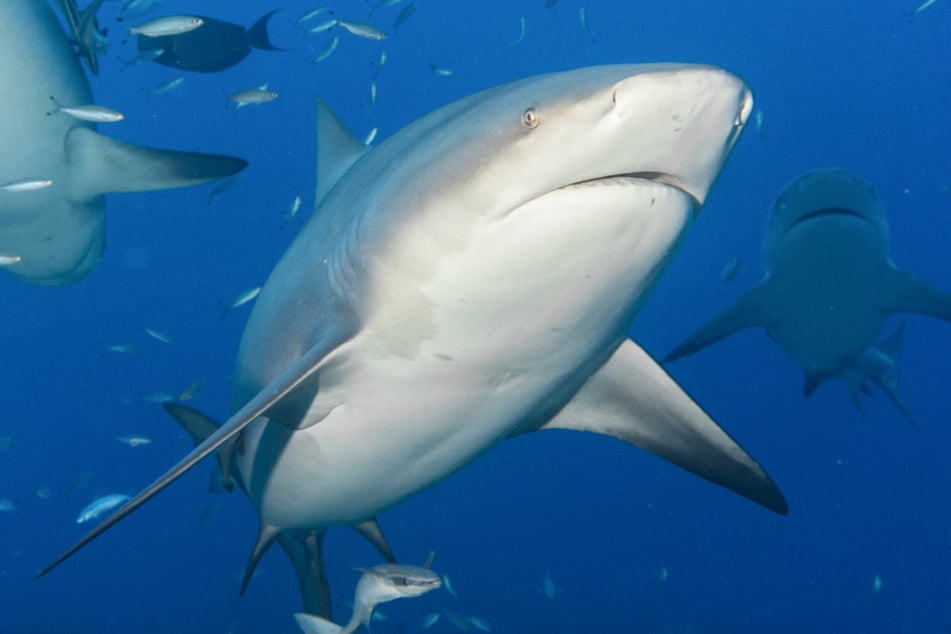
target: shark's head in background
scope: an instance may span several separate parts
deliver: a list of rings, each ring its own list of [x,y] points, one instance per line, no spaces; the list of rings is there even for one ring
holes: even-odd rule
[[[782,242],[789,239],[791,234],[817,220],[824,220],[841,223],[846,227],[862,227],[858,223],[866,223],[863,233],[877,235],[879,247],[887,255],[889,240],[889,228],[884,209],[872,185],[854,172],[838,168],[827,168],[808,172],[796,178],[784,187],[774,204],[769,217],[762,248],[767,258],[767,270],[772,269],[772,254],[777,253]]]

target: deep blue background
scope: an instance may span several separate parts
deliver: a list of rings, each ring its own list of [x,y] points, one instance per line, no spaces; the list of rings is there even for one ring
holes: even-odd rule
[[[764,114],[763,135],[747,130],[676,261],[631,330],[635,338],[658,357],[759,278],[762,225],[772,200],[786,182],[809,168],[837,165],[857,171],[875,184],[891,217],[895,263],[951,290],[948,103],[951,99],[951,5],[940,1],[908,23],[915,1],[804,0],[797,2],[587,1],[592,40],[580,29],[577,0],[561,0],[551,11],[533,2],[419,0],[415,15],[384,43],[362,40],[340,31],[340,47],[327,62],[310,63],[331,35],[302,35],[291,22],[316,3],[290,0],[273,20],[273,39],[285,52],[255,52],[239,66],[217,75],[188,74],[178,91],[146,100],[144,91],[179,73],[156,64],[120,69],[115,59],[135,54],[112,19],[120,3],[106,3],[101,15],[114,45],[92,87],[98,103],[124,111],[127,120],[102,131],[135,143],[239,154],[252,162],[242,183],[207,205],[208,186],[172,192],[108,196],[108,248],[98,272],[65,289],[35,288],[2,277],[0,437],[12,436],[13,446],[0,453],[0,497],[16,500],[24,518],[0,513],[0,632],[296,632],[291,614],[301,609],[294,576],[278,549],[266,556],[244,600],[237,599],[238,579],[256,532],[255,514],[241,496],[215,497],[206,492],[209,466],[201,466],[105,537],[40,582],[32,574],[86,530],[73,522],[79,510],[96,495],[138,491],[191,447],[175,425],[141,394],[156,391],[178,392],[200,377],[206,388],[192,404],[221,418],[227,413],[229,375],[248,306],[220,319],[222,303],[264,279],[298,227],[280,227],[295,194],[311,209],[313,194],[313,95],[323,95],[359,136],[379,125],[381,139],[428,111],[475,90],[536,73],[602,63],[676,61],[721,64],[747,79]],[[882,395],[868,402],[865,418],[852,407],[842,382],[824,384],[810,401],[801,397],[801,372],[759,331],[744,332],[670,368],[672,373],[769,471],[790,500],[790,517],[778,517],[638,450],[601,437],[553,432],[510,440],[472,466],[380,517],[391,543],[406,561],[421,560],[434,548],[438,571],[450,574],[460,598],[442,592],[386,606],[390,621],[373,625],[376,632],[418,631],[423,614],[443,606],[487,619],[498,632],[946,632],[951,620],[949,422],[951,328],[945,323],[909,316],[900,375],[906,402],[923,428],[916,434]],[[348,601],[358,575],[349,567],[379,563],[377,554],[348,530],[333,529],[326,540],[334,598]],[[274,6],[271,2],[168,0],[157,14],[200,13],[247,25]],[[266,83],[281,96],[275,102],[234,112],[223,109],[223,94]],[[388,51],[376,105],[367,108],[370,81],[381,50]],[[733,255],[745,263],[739,279],[724,287],[718,272]],[[365,20],[370,2],[336,2],[342,16]],[[130,433],[151,436],[153,444],[132,449],[114,439]],[[561,591],[550,601],[539,592],[547,568]],[[372,22],[388,29],[400,5],[377,12]],[[168,346],[147,337],[144,326],[162,330],[175,340]],[[109,344],[136,343],[135,357],[105,351]],[[520,15],[528,20],[525,40],[513,48]],[[67,495],[72,481],[90,471],[89,484]],[[431,62],[454,70],[450,78],[431,73]],[[222,508],[202,525],[201,512],[219,502]],[[43,485],[53,493],[47,501],[33,494]],[[453,631],[444,618],[431,631]]]

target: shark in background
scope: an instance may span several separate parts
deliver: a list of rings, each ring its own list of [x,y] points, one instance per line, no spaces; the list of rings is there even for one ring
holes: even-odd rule
[[[908,420],[912,420],[897,397],[897,383],[885,378],[892,375],[898,348],[894,341],[883,350],[873,348],[889,316],[900,313],[918,313],[951,322],[951,295],[895,266],[889,256],[889,229],[884,209],[872,185],[857,175],[844,169],[819,169],[796,178],[783,189],[772,208],[763,245],[766,269],[761,282],[692,334],[665,357],[664,363],[680,359],[745,328],[761,326],[790,358],[805,369],[804,393],[808,398],[822,382],[838,377],[847,380],[855,404],[866,377],[883,387]]]
[[[0,189],[0,254],[7,257],[0,269],[22,281],[38,285],[59,286],[77,282],[96,268],[105,244],[105,194],[111,192],[135,192],[191,186],[236,173],[248,164],[236,157],[154,149],[124,143],[97,133],[95,122],[66,114],[68,109],[93,105],[93,97],[86,77],[67,36],[47,0],[5,0],[0,5],[0,125],[0,183],[27,182],[44,185],[20,190]],[[61,106],[51,113],[52,98]]]
[[[242,338],[232,379],[232,415],[221,427],[207,418],[190,454],[40,572],[40,577],[121,520],[216,450],[225,479],[232,473],[261,519],[245,576],[245,586],[262,554],[276,541],[289,553],[310,606],[330,604],[320,542],[329,526],[352,526],[390,560],[376,515],[454,473],[509,438],[545,429],[595,432],[638,446],[778,513],[787,513],[787,501],[767,473],[675,383],[626,332],[706,198],[751,114],[753,97],[741,79],[717,67],[662,64],[600,66],[532,77],[476,93],[426,115],[372,149],[353,136],[323,101],[317,100],[317,180],[315,211],[261,289]],[[195,410],[180,410],[176,418],[196,416]]]

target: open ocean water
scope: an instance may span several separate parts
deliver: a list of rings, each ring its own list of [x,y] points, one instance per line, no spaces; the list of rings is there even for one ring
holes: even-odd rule
[[[214,184],[166,192],[108,195],[108,247],[97,272],[67,288],[39,288],[2,277],[0,498],[15,501],[21,514],[0,513],[0,632],[17,634],[133,632],[293,633],[300,600],[293,572],[278,548],[267,553],[243,600],[238,583],[257,530],[256,514],[240,493],[224,496],[208,493],[210,463],[200,466],[91,546],[38,582],[32,576],[88,529],[74,519],[96,495],[137,492],[189,450],[191,443],[148,394],[179,393],[199,379],[205,387],[189,404],[225,419],[234,357],[250,305],[222,314],[223,306],[244,289],[261,284],[309,214],[314,197],[314,94],[321,95],[359,137],[378,127],[377,143],[427,112],[477,90],[533,74],[599,64],[675,61],[718,64],[742,76],[753,89],[763,128],[750,123],[680,252],[630,331],[657,358],[760,279],[765,216],[782,186],[806,170],[834,165],[851,169],[874,183],[890,218],[894,262],[944,289],[951,289],[951,174],[949,170],[951,79],[951,2],[939,0],[909,21],[916,0],[760,2],[561,0],[548,9],[542,1],[417,0],[415,13],[392,35],[392,22],[407,1],[368,14],[371,2],[342,0],[331,5],[340,16],[370,22],[391,34],[384,42],[361,39],[343,31],[306,35],[293,21],[318,2],[166,0],[152,16],[192,12],[246,25],[280,5],[271,23],[272,40],[283,52],[256,51],[234,68],[215,74],[184,73],[151,63],[123,68],[117,60],[136,53],[114,18],[122,3],[106,2],[99,16],[112,46],[91,84],[97,103],[123,111],[126,120],[99,130],[137,144],[238,155],[251,162],[240,184],[208,200]],[[882,394],[866,400],[864,417],[852,405],[843,381],[825,383],[810,400],[802,397],[802,372],[759,329],[745,331],[668,368],[672,374],[769,472],[790,501],[789,517],[780,517],[640,450],[607,438],[562,432],[527,435],[504,443],[474,464],[379,517],[390,542],[405,563],[420,563],[434,549],[435,569],[450,576],[457,598],[444,590],[382,606],[388,620],[372,623],[375,634],[421,632],[424,615],[445,608],[484,619],[496,632],[769,633],[836,632],[938,633],[951,632],[951,477],[947,457],[951,450],[951,324],[909,315],[899,373],[905,402],[922,427],[916,433]],[[347,618],[358,567],[380,563],[380,556],[350,530],[334,528],[325,542],[337,621]],[[266,83],[280,98],[265,105],[226,110],[224,94]],[[178,74],[186,77],[178,90],[146,99],[146,91]],[[721,284],[720,269],[735,256],[744,264],[735,282]],[[152,443],[132,448],[115,440],[122,435],[147,435]],[[341,40],[325,62],[311,62],[334,34]],[[298,194],[304,201],[299,217],[286,224],[283,217]],[[370,88],[382,50],[389,57],[376,76],[377,103],[370,105]],[[136,346],[132,356],[107,350],[122,342]],[[148,336],[144,327],[168,334],[168,345]],[[546,572],[555,585],[554,597],[541,592]],[[444,617],[429,632],[456,631]],[[514,45],[523,16],[525,39]]]

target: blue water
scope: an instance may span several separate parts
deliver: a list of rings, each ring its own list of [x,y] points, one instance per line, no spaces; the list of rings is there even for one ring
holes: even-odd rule
[[[141,398],[154,390],[177,393],[201,377],[206,387],[190,404],[224,418],[233,359],[249,306],[221,318],[221,306],[245,288],[261,284],[300,225],[280,226],[296,194],[309,210],[313,197],[313,96],[320,93],[360,137],[376,126],[382,139],[435,107],[482,88],[536,73],[604,63],[682,61],[720,64],[746,78],[764,115],[763,135],[747,130],[678,257],[631,330],[638,342],[660,357],[760,276],[760,241],[767,210],[783,184],[808,169],[836,165],[854,170],[874,183],[890,216],[895,263],[950,290],[951,196],[941,187],[948,184],[951,4],[940,0],[909,23],[903,16],[916,2],[586,1],[592,40],[580,29],[577,0],[562,0],[551,10],[533,2],[419,0],[415,14],[385,43],[362,40],[341,32],[338,51],[316,67],[310,61],[331,36],[303,36],[290,22],[317,3],[288,0],[273,21],[272,38],[285,52],[255,52],[238,66],[216,75],[188,74],[178,91],[145,99],[145,91],[180,73],[154,64],[120,69],[114,58],[134,55],[115,24],[109,32],[113,47],[92,87],[98,103],[122,110],[127,119],[104,132],[134,143],[239,155],[251,161],[241,184],[206,204],[211,185],[177,191],[108,196],[108,248],[98,271],[80,283],[63,289],[37,288],[0,277],[3,298],[0,437],[12,437],[12,446],[0,452],[0,497],[17,501],[23,517],[0,513],[0,633],[297,632],[291,616],[301,606],[293,571],[277,548],[267,555],[243,600],[237,584],[257,529],[255,513],[240,495],[214,496],[207,492],[209,465],[202,465],[82,553],[38,582],[33,574],[86,531],[73,520],[96,495],[138,491],[192,447],[160,407]],[[882,395],[867,402],[864,418],[851,406],[843,382],[828,382],[808,401],[801,397],[801,371],[759,331],[744,332],[669,368],[690,393],[764,465],[790,500],[790,516],[780,517],[628,445],[595,436],[552,432],[513,439],[447,480],[380,516],[383,527],[402,560],[419,562],[435,549],[437,570],[449,574],[459,598],[444,591],[384,606],[390,620],[374,624],[373,632],[418,632],[423,615],[443,607],[485,618],[497,632],[642,632],[657,633],[946,632],[951,625],[951,525],[948,416],[951,337],[949,324],[914,316],[908,319],[900,376],[906,402],[923,429],[916,434]],[[325,543],[338,620],[359,576],[351,567],[379,564],[379,556],[352,531],[332,529]],[[160,14],[197,12],[246,25],[275,6],[271,3],[166,0]],[[266,83],[281,96],[270,104],[227,111],[223,94]],[[390,57],[378,76],[378,103],[368,108],[370,80],[382,49]],[[719,270],[734,255],[745,263],[739,278],[724,287]],[[353,0],[335,5],[338,13],[364,20],[369,3]],[[125,434],[145,434],[153,443],[132,449],[114,439]],[[539,592],[547,569],[559,590],[552,600]],[[389,28],[400,6],[379,11],[373,23]],[[139,349],[134,357],[105,351],[127,341]],[[147,337],[144,326],[169,334],[170,346]],[[522,15],[528,24],[524,42],[512,47]],[[101,16],[110,25],[119,3],[106,3]],[[435,75],[430,63],[452,68],[452,77]],[[430,632],[455,631],[444,618]]]

